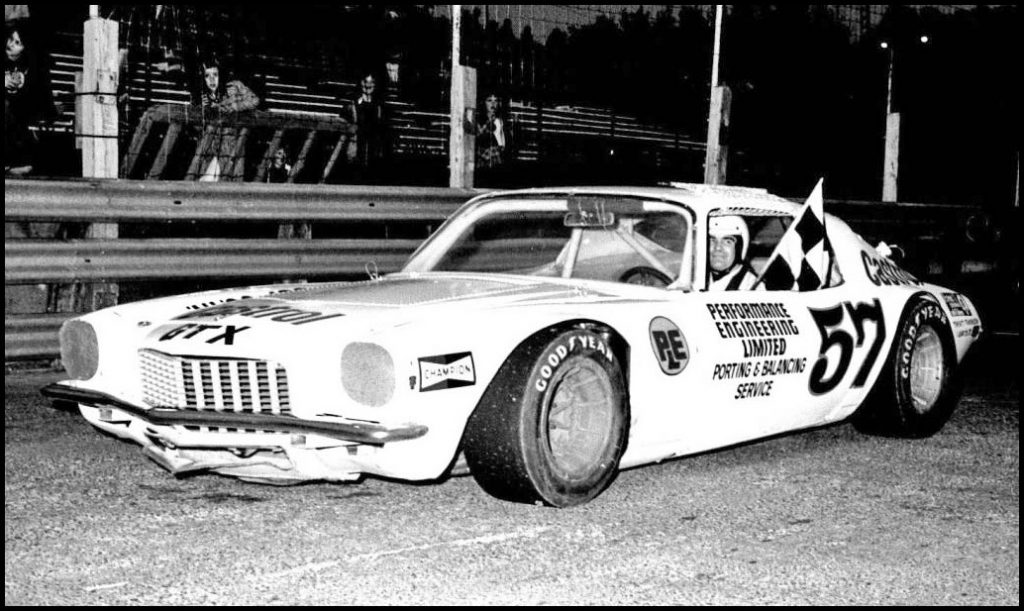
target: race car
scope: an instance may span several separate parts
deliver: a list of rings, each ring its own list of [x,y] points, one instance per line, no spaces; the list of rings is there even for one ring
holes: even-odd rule
[[[488,494],[510,501],[567,507],[589,502],[607,488],[620,470],[848,419],[864,431],[903,437],[928,437],[941,429],[959,400],[959,365],[983,329],[977,311],[966,295],[918,280],[832,215],[820,213],[818,242],[785,282],[775,281],[791,245],[806,243],[807,207],[757,189],[678,183],[659,187],[572,187],[487,193],[464,204],[414,253],[400,272],[362,281],[260,286],[207,292],[120,305],[69,320],[60,329],[61,359],[70,379],[42,389],[51,399],[73,403],[94,427],[141,445],[148,457],[174,474],[205,470],[260,483],[349,482],[371,475],[410,481],[436,480],[468,471]],[[758,281],[748,289],[716,289],[709,245],[721,224],[743,228],[732,248]]]

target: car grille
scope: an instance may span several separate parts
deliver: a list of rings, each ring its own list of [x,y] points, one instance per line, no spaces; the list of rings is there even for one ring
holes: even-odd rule
[[[152,350],[141,350],[139,354],[142,378],[143,399],[147,405],[191,410],[233,411],[243,413],[282,414],[289,415],[291,411],[286,371],[281,365],[269,361],[219,358],[211,359],[170,355]]]

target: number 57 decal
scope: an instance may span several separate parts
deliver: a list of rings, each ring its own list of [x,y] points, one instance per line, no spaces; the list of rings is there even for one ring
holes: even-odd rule
[[[871,303],[862,303],[854,305],[848,301],[827,309],[809,309],[821,335],[821,346],[818,359],[811,370],[809,384],[810,391],[816,395],[824,394],[835,389],[844,377],[851,363],[855,344],[858,348],[863,345],[865,338],[865,322],[873,322],[875,326],[874,338],[852,383],[850,388],[858,388],[863,386],[880,352],[885,339],[885,325],[883,312],[880,302],[877,298]],[[839,347],[838,363],[831,376],[825,377],[829,367],[828,351],[835,346]],[[852,321],[856,335],[856,343],[849,332],[842,327],[847,313]]]

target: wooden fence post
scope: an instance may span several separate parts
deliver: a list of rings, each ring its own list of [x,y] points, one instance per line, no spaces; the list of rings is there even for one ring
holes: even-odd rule
[[[475,161],[475,121],[477,80],[475,68],[458,65],[453,66],[451,96],[449,153],[450,171],[450,188],[470,188],[474,187]]]
[[[83,164],[83,176],[97,178],[118,178],[118,114],[116,102],[119,66],[118,41],[118,22],[109,19],[93,18],[85,21],[83,44],[83,72],[81,86],[78,97],[80,101],[82,122],[79,131],[82,136]]]
[[[900,136],[900,113],[888,113],[886,124],[885,149],[883,171],[883,185],[882,202],[898,202],[898,180]]]
[[[731,103],[731,90],[726,86],[717,86],[712,89],[711,104],[709,119],[704,183],[714,185],[726,184],[728,152],[728,130],[730,121]]]
[[[77,100],[80,107],[78,132],[82,137],[82,164],[83,178],[118,178],[118,132],[117,83],[119,71],[118,30],[119,24],[115,21],[94,16],[85,22],[83,33],[83,72]],[[90,311],[117,304],[119,286],[115,283],[95,283],[83,288],[78,308]],[[118,237],[118,224],[97,223],[88,225],[85,231],[86,239],[109,239]]]

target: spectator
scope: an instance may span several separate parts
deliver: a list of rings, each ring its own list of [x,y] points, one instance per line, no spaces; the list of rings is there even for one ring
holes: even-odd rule
[[[356,175],[361,178],[373,178],[379,170],[380,163],[387,155],[387,144],[386,123],[382,96],[378,90],[376,76],[372,73],[366,73],[361,81],[361,94],[348,110],[348,117],[356,129],[355,133],[349,144],[346,156]]]
[[[6,24],[5,90],[5,174],[24,175],[33,171],[33,157],[36,140],[29,127],[32,123],[53,117],[55,111],[46,73],[22,23],[16,21]]]
[[[237,112],[255,109],[260,103],[259,97],[248,87],[241,80],[222,78],[221,67],[218,61],[214,59],[203,62],[203,85],[200,89],[199,98],[196,103],[204,109],[225,112]]]
[[[267,171],[266,178],[266,183],[284,183],[288,182],[292,167],[288,160],[289,156],[286,148],[282,146],[275,151],[271,164]]]
[[[385,65],[387,77],[387,87],[389,92],[398,96],[401,85],[401,71],[402,53],[398,50],[392,50],[388,55]]]
[[[207,125],[207,130],[215,130],[208,149],[202,153],[213,156],[199,180],[204,181],[218,181],[226,170],[227,180],[238,180],[244,177],[244,164],[237,164],[241,171],[234,171],[236,158],[244,159],[244,150],[236,151],[239,134],[237,125],[231,125],[231,114],[255,109],[260,103],[259,97],[241,81],[237,79],[222,78],[220,63],[215,60],[210,60],[203,63],[203,82],[199,89],[196,104],[202,108],[208,121],[220,122],[219,126]]]
[[[480,169],[489,169],[498,167],[504,164],[508,141],[501,98],[496,93],[492,93],[485,98],[484,112],[479,114],[476,133],[476,167]]]

